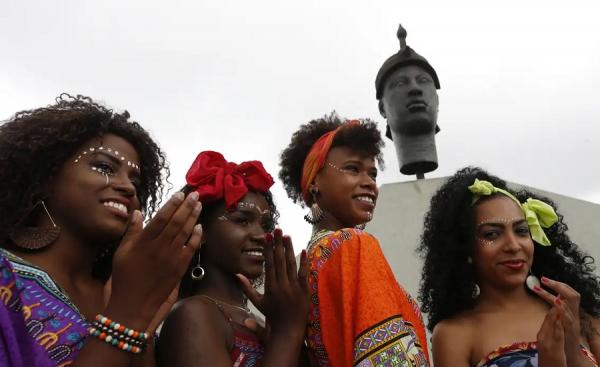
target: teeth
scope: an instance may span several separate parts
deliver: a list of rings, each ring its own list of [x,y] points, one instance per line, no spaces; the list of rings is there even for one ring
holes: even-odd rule
[[[360,196],[356,198],[358,200],[367,202],[372,204],[374,202],[372,198],[367,196]]]
[[[253,256],[262,257],[263,255],[261,251],[248,251],[245,253],[251,256]]]
[[[124,204],[118,203],[111,201],[106,201],[108,202],[104,202],[103,205],[106,206],[112,207],[121,211],[124,213],[127,213],[127,208]]]

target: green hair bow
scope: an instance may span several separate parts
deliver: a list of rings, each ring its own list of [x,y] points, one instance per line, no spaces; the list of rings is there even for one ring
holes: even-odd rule
[[[469,190],[474,194],[473,201],[473,205],[482,196],[489,196],[496,193],[500,193],[514,200],[522,209],[525,215],[530,231],[532,239],[541,245],[546,246],[550,246],[551,244],[542,228],[548,228],[558,221],[558,217],[552,206],[538,199],[528,198],[525,203],[520,203],[518,199],[512,194],[506,190],[497,188],[487,181],[476,179],[473,185],[469,186]]]

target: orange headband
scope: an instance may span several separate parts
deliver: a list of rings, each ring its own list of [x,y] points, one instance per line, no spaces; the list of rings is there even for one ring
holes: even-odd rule
[[[301,188],[304,201],[308,203],[310,199],[309,186],[316,176],[319,171],[323,166],[326,158],[331,148],[334,139],[338,132],[344,127],[359,124],[360,120],[351,120],[342,124],[335,129],[324,134],[313,144],[304,162],[303,166],[301,182]]]

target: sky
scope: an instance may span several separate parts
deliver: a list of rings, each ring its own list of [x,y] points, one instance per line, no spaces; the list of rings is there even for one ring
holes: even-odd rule
[[[439,123],[442,131],[436,136],[439,168],[426,177],[444,177],[467,165],[478,165],[507,180],[600,204],[600,136],[598,92],[600,81],[600,25],[597,1],[504,1],[485,6],[484,1],[403,1],[307,0],[300,2],[277,0],[247,1],[58,0],[52,1],[4,0],[0,1],[0,120],[5,120],[18,111],[50,104],[62,92],[87,95],[119,111],[127,109],[154,137],[167,154],[171,167],[171,182],[174,188],[181,187],[188,167],[200,150],[219,150],[230,161],[261,160],[272,175],[277,177],[279,156],[300,124],[334,111],[347,118],[374,118],[384,132],[385,121],[378,112],[373,79],[384,60],[399,50],[395,33],[400,22],[408,31],[407,44],[429,60],[441,81]],[[310,236],[310,227],[301,219],[306,211],[290,201],[278,179],[274,191],[283,231],[292,235],[296,251],[304,247]],[[400,174],[392,142],[388,140],[384,153],[387,168],[377,177],[380,184],[414,180]]]

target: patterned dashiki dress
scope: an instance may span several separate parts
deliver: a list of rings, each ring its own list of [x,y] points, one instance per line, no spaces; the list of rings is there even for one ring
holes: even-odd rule
[[[21,366],[34,367],[70,366],[81,349],[87,336],[88,323],[64,292],[46,272],[3,249],[0,250],[0,366],[13,367]]]
[[[364,367],[381,366],[423,367],[429,364],[425,330],[419,308],[413,299],[397,282],[375,238],[364,231],[352,228],[335,231],[320,231],[313,234],[307,252],[310,265],[309,283],[311,295],[307,343],[311,360],[319,366],[345,367],[354,366]]]

